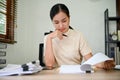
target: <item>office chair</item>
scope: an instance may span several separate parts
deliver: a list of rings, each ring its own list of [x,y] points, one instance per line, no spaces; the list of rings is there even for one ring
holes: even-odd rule
[[[45,65],[45,64],[43,60],[45,59],[43,59],[44,53],[43,55],[44,51],[43,49],[44,47],[44,43],[40,43],[39,46],[39,55],[40,65],[44,67]],[[48,31],[50,32],[45,32],[44,35],[46,35],[52,32],[53,31]]]
[[[39,45],[39,55],[40,65],[44,67],[45,65],[43,61],[44,60],[43,57],[43,52],[44,54],[43,50],[44,51],[43,49],[44,45],[45,44],[41,43]]]

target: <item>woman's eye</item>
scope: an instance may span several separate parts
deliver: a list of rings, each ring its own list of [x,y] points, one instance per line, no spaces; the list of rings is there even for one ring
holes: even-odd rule
[[[58,24],[58,22],[54,23],[57,24]]]
[[[66,22],[66,20],[61,21],[64,22]]]
[[[54,22],[54,24],[58,24],[60,22]]]

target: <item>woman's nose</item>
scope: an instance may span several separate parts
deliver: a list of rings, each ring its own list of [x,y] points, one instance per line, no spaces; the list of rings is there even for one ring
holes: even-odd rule
[[[59,25],[59,28],[62,28],[63,26],[63,24],[61,22]]]

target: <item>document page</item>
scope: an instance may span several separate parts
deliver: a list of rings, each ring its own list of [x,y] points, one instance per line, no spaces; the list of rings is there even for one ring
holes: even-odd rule
[[[104,54],[102,53],[97,53],[94,55],[89,59],[85,62],[82,64],[87,64],[94,65],[98,63],[103,62],[107,60],[111,60],[111,58],[110,58]]]

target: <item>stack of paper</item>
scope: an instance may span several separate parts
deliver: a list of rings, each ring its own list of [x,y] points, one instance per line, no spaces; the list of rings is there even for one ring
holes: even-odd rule
[[[120,70],[120,65],[116,65],[115,68],[116,69]]]
[[[95,71],[91,69],[91,70],[88,71],[90,72],[83,70],[81,70],[81,66],[83,65],[62,65],[60,68],[60,72],[58,73],[93,73]]]
[[[9,64],[4,68],[0,70],[0,76],[13,75],[19,74],[17,75],[26,74],[30,74],[38,72],[42,70],[43,68],[39,65],[39,61],[37,59],[37,61],[26,63],[28,64],[19,65],[13,64]]]

